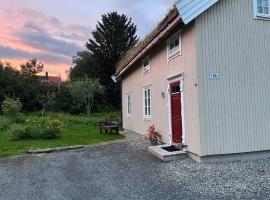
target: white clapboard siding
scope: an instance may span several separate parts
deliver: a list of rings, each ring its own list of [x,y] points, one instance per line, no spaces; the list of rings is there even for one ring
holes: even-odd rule
[[[225,154],[257,151],[270,150],[270,21],[254,19],[253,10],[253,0],[221,0],[196,19],[196,33],[198,62],[198,78],[200,117],[200,126],[202,155]],[[209,80],[209,72],[220,72],[220,80]]]

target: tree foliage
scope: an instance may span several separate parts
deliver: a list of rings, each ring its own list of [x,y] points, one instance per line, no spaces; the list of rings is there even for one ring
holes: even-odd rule
[[[77,80],[82,78],[86,75],[90,78],[94,78],[94,79],[98,78],[98,72],[97,74],[98,68],[97,64],[95,61],[94,57],[90,52],[86,51],[80,51],[82,52],[77,52],[77,55],[73,57],[73,64],[75,64],[75,67],[71,68],[69,72],[69,76],[70,80]]]
[[[44,67],[44,65],[40,62],[36,61],[38,60],[34,58],[35,59],[31,59],[24,64],[21,65],[21,73],[22,77],[27,78],[35,78],[37,74],[38,73],[42,72]]]
[[[73,59],[74,67],[70,69],[69,76],[70,80],[65,83],[61,84],[59,88],[54,85],[41,84],[38,78],[38,73],[42,72],[44,65],[36,59],[31,59],[21,65],[19,71],[8,63],[4,64],[0,62],[0,104],[3,102],[6,96],[16,99],[19,98],[25,111],[32,111],[43,110],[43,115],[46,108],[50,103],[54,99],[55,103],[51,106],[55,111],[61,111],[73,113],[79,113],[84,111],[89,115],[93,109],[96,111],[107,109],[120,109],[120,85],[113,82],[110,77],[115,73],[115,66],[119,59],[127,50],[137,43],[138,39],[136,35],[136,26],[129,17],[121,15],[116,12],[112,12],[102,15],[102,19],[98,23],[90,38],[86,43],[86,50],[77,53]],[[55,94],[54,98],[47,95],[53,93]],[[100,104],[93,104],[94,100]],[[84,79],[85,76],[89,77]]]
[[[4,115],[8,116],[13,121],[15,121],[17,117],[22,109],[22,105],[21,101],[17,98],[18,99],[14,99],[12,98],[6,97],[1,106],[2,111]]]
[[[136,34],[137,29],[132,20],[125,15],[121,15],[116,12],[113,12],[102,15],[102,16],[95,29],[92,33],[92,37],[87,41],[86,45],[87,51],[83,52],[79,52],[75,58],[74,56],[73,62],[75,66],[70,72],[70,78],[73,80],[77,78],[82,78],[86,74],[91,78],[98,78],[100,82],[105,88],[105,96],[101,99],[103,104],[105,104],[114,108],[120,108],[120,84],[115,84],[111,79],[111,75],[115,74],[115,66],[120,58],[124,53],[138,42],[138,38]]]
[[[41,70],[42,64],[36,61],[36,59],[33,59],[26,62],[25,64],[21,65],[21,70],[17,70],[14,66],[13,68],[9,63],[4,64],[0,62],[0,104],[5,98],[5,96],[19,98],[23,104],[23,108],[28,111],[35,111],[40,109],[40,104],[36,100],[37,96],[45,93],[49,90],[54,90],[54,86],[50,86],[43,84],[39,83],[37,76],[37,72]]]
[[[42,109],[41,114],[43,118],[47,107],[48,106],[54,103],[55,101],[55,99],[56,97],[54,92],[47,92],[46,94],[38,95],[37,97],[37,101],[42,105]]]
[[[79,80],[70,82],[68,86],[70,90],[71,94],[71,95],[78,104],[84,104],[85,107],[85,111],[87,115],[90,115],[94,101],[96,95],[98,94],[102,94],[104,90],[103,86],[101,86],[98,80],[87,78],[89,77],[85,77],[83,80]]]

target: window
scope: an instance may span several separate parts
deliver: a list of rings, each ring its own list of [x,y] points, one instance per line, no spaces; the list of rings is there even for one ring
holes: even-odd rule
[[[260,17],[265,18],[263,17],[270,18],[270,0],[254,0],[254,5],[255,17]]]
[[[181,44],[180,35],[181,34],[177,33],[171,37],[167,42],[168,55],[168,59],[170,60],[181,54]]]
[[[151,88],[149,87],[147,87],[143,89],[144,95],[144,118],[147,119],[151,118]]]
[[[150,72],[150,62],[149,55],[148,57],[144,58],[142,62],[142,73],[144,74]]]
[[[127,113],[129,117],[132,113],[132,106],[131,97],[131,93],[130,93],[128,94],[127,95]]]

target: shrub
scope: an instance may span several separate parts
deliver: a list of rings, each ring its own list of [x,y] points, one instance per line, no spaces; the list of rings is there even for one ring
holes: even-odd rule
[[[43,118],[33,117],[34,118],[27,119],[26,122],[25,127],[24,125],[23,130],[16,130],[12,132],[13,134],[13,139],[17,140],[26,139],[51,139],[56,138],[61,136],[63,124],[60,120],[56,119]]]
[[[17,116],[19,115],[22,108],[22,104],[19,99],[14,99],[7,97],[6,98],[3,102],[1,107],[2,109],[3,114],[9,117],[12,121],[16,121]]]
[[[20,125],[14,124],[11,126],[12,140],[21,140],[30,138],[29,134],[25,131],[25,127],[24,127]]]
[[[47,128],[46,132],[43,136],[43,138],[53,138],[61,136],[61,135],[63,124],[60,120],[56,119],[50,119],[48,120],[47,120],[46,124]]]
[[[8,118],[1,116],[0,119],[0,132],[2,132],[6,130],[11,126],[11,122]]]

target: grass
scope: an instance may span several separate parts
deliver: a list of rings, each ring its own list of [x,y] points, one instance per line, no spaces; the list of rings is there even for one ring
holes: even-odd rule
[[[10,128],[4,131],[0,132],[0,157],[9,156],[23,153],[28,150],[33,149],[38,149],[55,147],[59,147],[75,145],[84,145],[95,144],[107,141],[115,140],[124,138],[119,134],[100,134],[97,124],[98,121],[111,118],[119,118],[120,114],[116,112],[117,113],[104,113],[94,114],[90,117],[84,116],[75,116],[67,114],[62,113],[56,114],[48,114],[59,119],[64,122],[64,126],[63,130],[62,137],[57,139],[41,140],[31,140],[11,141],[11,132]],[[22,116],[25,119],[32,116],[38,115],[37,113],[30,113],[32,114]],[[16,124],[16,126],[24,126],[21,122],[20,124]],[[4,122],[4,117],[0,116]]]

